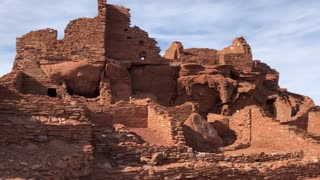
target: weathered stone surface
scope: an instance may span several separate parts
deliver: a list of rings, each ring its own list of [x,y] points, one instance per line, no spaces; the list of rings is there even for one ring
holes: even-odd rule
[[[164,55],[164,58],[171,60],[176,60],[181,58],[184,50],[183,46],[181,42],[175,41],[175,43],[174,41],[166,51]]]
[[[186,138],[187,144],[194,147],[199,148],[205,147],[207,144],[211,145],[216,148],[219,147],[223,146],[223,143],[216,130],[197,113],[192,113],[184,123],[184,131]]]
[[[230,46],[226,48],[221,51],[219,51],[220,60],[220,64],[225,65],[225,64],[232,65],[241,70],[251,71],[252,69],[252,54],[250,45],[249,45],[243,37],[239,37],[235,39],[234,40]]]
[[[316,136],[318,136],[319,138],[320,134],[320,109],[319,107],[316,107],[312,108],[308,114],[308,127],[307,131],[313,135]]]
[[[53,81],[61,83],[65,82],[69,93],[87,97],[94,97],[98,96],[99,90],[98,91],[100,80],[100,76],[103,70],[104,66],[102,65],[95,65],[85,62],[63,62],[63,63],[48,65],[42,65],[41,68],[49,78],[50,77]]]

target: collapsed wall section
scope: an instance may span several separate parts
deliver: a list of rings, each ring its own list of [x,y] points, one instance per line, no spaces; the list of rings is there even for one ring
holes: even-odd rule
[[[202,48],[198,48],[184,49],[182,43],[177,41],[173,42],[166,51],[163,57],[168,60],[173,60],[178,61],[184,63],[198,63],[202,65],[209,65],[213,66],[224,65],[229,65],[234,66],[234,68],[240,71],[252,71],[252,54],[250,45],[246,41],[243,37],[239,37],[233,40],[231,45],[219,51],[214,49]]]

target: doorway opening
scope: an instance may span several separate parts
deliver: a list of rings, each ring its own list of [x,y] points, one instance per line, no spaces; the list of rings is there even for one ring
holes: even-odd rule
[[[48,88],[47,93],[48,96],[51,97],[57,97],[57,92],[56,88]]]

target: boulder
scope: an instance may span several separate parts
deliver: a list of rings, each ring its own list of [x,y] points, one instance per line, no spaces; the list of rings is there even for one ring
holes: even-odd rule
[[[223,146],[223,142],[221,138],[219,136],[215,128],[210,125],[202,116],[197,113],[192,113],[184,123],[184,133],[186,137],[186,141],[188,145],[196,149],[200,149],[217,148]]]

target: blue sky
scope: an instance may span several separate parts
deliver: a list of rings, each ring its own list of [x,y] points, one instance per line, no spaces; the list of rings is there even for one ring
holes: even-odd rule
[[[109,0],[108,3],[122,5],[131,8],[132,18],[132,25],[137,25],[149,32],[150,36],[157,39],[163,52],[172,41],[178,40],[182,42],[186,48],[195,47],[205,47],[217,49],[221,49],[229,45],[236,36],[244,36],[252,47],[254,58],[261,60],[280,72],[280,85],[290,91],[310,96],[320,105],[320,98],[320,64],[318,54],[320,50],[320,0],[303,1],[299,0],[279,0],[275,1],[265,0],[175,0],[164,0],[160,1],[148,0]],[[92,17],[97,14],[96,0],[50,0],[0,0],[0,76],[10,71],[15,55],[15,38],[33,30],[45,28],[53,28],[59,30],[59,38],[63,37],[64,28],[70,20],[82,17]]]

